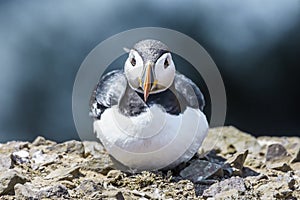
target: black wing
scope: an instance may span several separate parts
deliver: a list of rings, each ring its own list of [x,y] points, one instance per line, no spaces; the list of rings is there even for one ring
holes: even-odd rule
[[[175,76],[174,83],[175,89],[183,98],[187,105],[194,108],[198,108],[203,111],[204,105],[205,107],[205,102],[204,97],[197,85],[195,83],[185,76],[177,72]]]
[[[123,71],[119,70],[115,70],[111,72],[110,72],[102,77],[98,83],[91,97],[90,104],[90,116],[96,119],[100,119],[101,115],[104,111],[105,109],[118,104],[119,101],[126,89],[127,85],[127,81]]]

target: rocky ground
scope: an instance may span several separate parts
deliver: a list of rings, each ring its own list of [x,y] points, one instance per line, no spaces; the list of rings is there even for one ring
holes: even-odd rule
[[[146,171],[134,174],[124,173],[115,169],[109,157],[101,145],[96,142],[88,142],[70,141],[58,144],[40,137],[32,142],[9,142],[5,144],[0,144],[0,199],[295,199],[300,198],[300,137],[263,137],[255,138],[232,127],[212,128],[203,146],[199,151],[199,155],[195,156],[190,162],[182,165],[173,170],[153,172]]]

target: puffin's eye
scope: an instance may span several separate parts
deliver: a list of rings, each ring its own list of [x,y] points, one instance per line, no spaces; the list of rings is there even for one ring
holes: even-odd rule
[[[166,58],[164,62],[164,68],[166,69],[169,65],[168,59]]]
[[[136,61],[135,58],[132,58],[131,61],[130,61],[132,66],[135,66],[136,65]]]

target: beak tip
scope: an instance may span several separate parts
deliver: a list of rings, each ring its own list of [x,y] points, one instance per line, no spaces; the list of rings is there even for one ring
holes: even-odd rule
[[[148,94],[144,93],[144,101],[146,102],[148,98]]]

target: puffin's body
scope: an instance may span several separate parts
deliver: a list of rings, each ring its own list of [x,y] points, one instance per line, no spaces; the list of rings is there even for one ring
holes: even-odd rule
[[[175,71],[175,67],[169,52],[164,44],[155,40],[143,40],[136,44],[129,56],[125,64],[125,71],[119,70],[113,71],[103,76],[96,87],[91,98],[90,114],[95,119],[94,124],[94,131],[106,149],[122,169],[137,170],[153,170],[171,168],[183,162],[187,162],[198,150],[207,134],[208,128],[208,124],[205,116],[202,111],[204,106],[204,99],[202,94],[198,87],[189,79]],[[163,67],[158,66],[160,62]]]

